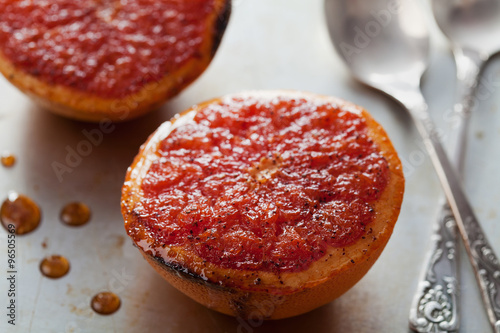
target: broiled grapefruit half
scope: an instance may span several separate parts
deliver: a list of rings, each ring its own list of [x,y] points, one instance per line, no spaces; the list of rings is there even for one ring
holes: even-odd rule
[[[212,100],[193,107],[160,127],[141,148],[127,173],[122,193],[122,210],[126,230],[148,262],[170,283],[188,296],[214,310],[244,318],[278,319],[301,314],[327,303],[341,295],[355,284],[371,267],[388,241],[397,219],[403,199],[404,183],[401,163],[385,131],[364,109],[336,98],[291,91],[271,91],[242,93]]]
[[[213,58],[229,19],[230,9],[230,0],[83,0],[79,1],[63,0],[46,1],[42,0],[25,1],[9,0],[0,0],[0,71],[8,80],[43,106],[63,116],[86,121],[98,121],[105,119],[120,121],[134,118],[155,108],[178,93],[201,74]]]

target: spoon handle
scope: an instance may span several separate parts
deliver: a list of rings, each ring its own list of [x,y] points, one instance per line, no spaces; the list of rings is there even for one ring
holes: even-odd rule
[[[443,147],[440,142],[438,134],[432,122],[428,111],[428,107],[420,91],[416,89],[415,91],[404,94],[404,98],[398,98],[409,110],[431,158],[456,221],[475,274],[490,321],[496,333],[500,333],[500,264],[486,237],[462,188],[460,180]]]
[[[420,280],[410,308],[409,324],[411,329],[416,332],[455,332],[458,330],[459,322],[458,299],[459,295],[458,289],[456,227],[456,223],[450,208],[447,204],[444,204],[436,222],[431,241],[432,241],[431,248],[427,255],[424,265],[423,273]]]
[[[431,240],[431,247],[426,257],[418,287],[411,305],[409,320],[410,328],[417,332],[456,332],[459,327],[459,293],[458,288],[459,282],[457,261],[458,260],[456,222],[448,204],[444,203],[435,225]],[[448,121],[453,121],[452,142],[453,146],[451,158],[458,171],[462,174],[465,157],[467,126],[473,104],[474,93],[477,87],[481,69],[484,62],[477,52],[466,50],[458,49],[454,51],[457,70],[457,102],[454,107],[454,114]]]

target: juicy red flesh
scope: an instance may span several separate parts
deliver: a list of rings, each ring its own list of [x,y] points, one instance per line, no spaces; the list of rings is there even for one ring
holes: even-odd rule
[[[178,68],[194,57],[200,57],[201,45],[206,34],[206,19],[214,9],[214,0],[188,0],[184,1],[168,0],[77,0],[36,0],[30,1],[8,0],[0,0],[0,50],[18,68],[50,84],[59,84],[106,98],[120,98],[139,91],[145,84],[157,81]]]
[[[366,121],[357,112],[343,111],[330,104],[282,97],[273,99],[227,99],[219,104],[207,106],[197,113],[193,123],[176,128],[159,145],[158,158],[152,165],[142,183],[143,199],[136,209],[139,224],[129,228],[129,234],[138,241],[146,232],[154,241],[154,246],[184,246],[205,260],[225,268],[271,271],[302,271],[325,254],[328,247],[341,247],[351,244],[364,235],[375,214],[370,205],[379,198],[389,180],[388,164],[377,145],[369,138]],[[255,176],[263,169],[274,170],[266,177]]]

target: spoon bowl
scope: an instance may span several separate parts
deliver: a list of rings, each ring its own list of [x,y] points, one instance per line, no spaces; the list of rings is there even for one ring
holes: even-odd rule
[[[450,41],[454,47],[469,48],[477,51],[486,56],[490,56],[500,50],[500,1],[496,0],[469,0],[465,1],[449,0],[436,0],[432,2],[432,7],[435,19],[440,28]]]
[[[409,87],[414,89],[419,87],[420,79],[428,64],[429,44],[429,34],[421,14],[415,7],[415,1],[371,0],[373,1],[353,0],[348,1],[326,0],[325,6],[328,28],[337,51],[350,68],[355,78],[364,83],[390,94],[395,94],[395,89],[400,90]]]

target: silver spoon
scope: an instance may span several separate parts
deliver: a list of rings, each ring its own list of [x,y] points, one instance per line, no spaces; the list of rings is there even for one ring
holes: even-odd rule
[[[435,17],[440,27],[450,40],[454,55],[457,68],[457,102],[454,109],[456,115],[453,119],[455,129],[452,140],[454,144],[452,158],[458,170],[462,173],[465,153],[467,125],[471,110],[474,104],[474,93],[477,87],[481,71],[488,59],[500,50],[500,41],[497,37],[500,33],[500,1],[434,0],[432,4]],[[444,204],[433,237],[433,243],[424,266],[424,271],[410,311],[410,327],[417,332],[450,332],[458,330],[459,320],[458,315],[457,270],[455,221],[448,205]],[[438,293],[442,296],[441,303],[430,302],[431,296]]]
[[[467,127],[471,110],[474,105],[474,94],[477,88],[482,70],[487,61],[500,50],[500,0],[433,0],[432,5],[436,21],[451,43],[457,69],[457,102],[454,108],[456,117],[452,118],[456,121],[452,140],[454,144],[452,157],[459,172],[463,174]],[[459,325],[458,312],[456,249],[456,226],[449,207],[446,203],[441,212],[433,237],[433,243],[424,266],[424,271],[410,311],[410,327],[416,332],[449,332],[456,331]],[[487,275],[490,280],[500,279],[498,275],[498,264],[488,262],[492,259],[483,254],[494,253],[487,243],[476,240],[466,249],[478,261],[487,264],[474,271],[478,274]],[[481,290],[490,321],[498,332],[499,304],[493,292],[499,285],[492,284]],[[438,293],[443,297],[440,305],[428,300]],[[431,315],[436,309],[439,315]],[[484,280],[478,276],[479,281]]]
[[[496,290],[500,290],[500,265],[489,245],[469,202],[461,186],[460,179],[447,156],[428,112],[428,107],[420,91],[421,77],[427,67],[429,48],[429,38],[424,19],[415,1],[393,0],[325,0],[326,17],[333,43],[344,61],[358,80],[385,93],[401,103],[409,112],[424,142],[438,175],[464,241],[482,293],[492,297],[482,297],[490,315],[490,320],[496,332],[500,333],[500,313]],[[477,249],[488,249],[487,253],[479,253]],[[480,242],[483,246],[477,247]]]

